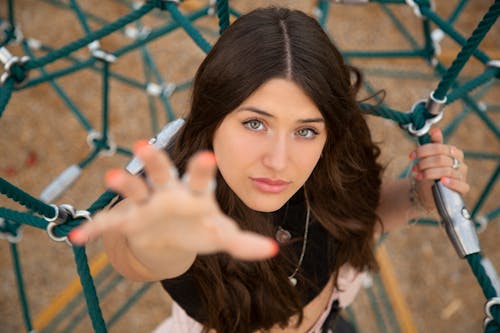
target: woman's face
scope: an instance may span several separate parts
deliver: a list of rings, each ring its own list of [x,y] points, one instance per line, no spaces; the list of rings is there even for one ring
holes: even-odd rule
[[[319,159],[327,137],[324,119],[316,106],[297,84],[288,80],[275,78],[266,82],[256,90],[238,107],[226,116],[214,134],[213,147],[219,169],[227,184],[248,207],[257,211],[270,212],[281,208],[305,182],[312,172]]]

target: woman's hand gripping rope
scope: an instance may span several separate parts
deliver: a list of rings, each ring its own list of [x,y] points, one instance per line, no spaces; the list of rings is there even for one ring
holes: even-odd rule
[[[212,152],[199,152],[190,159],[187,170],[182,179],[178,178],[177,171],[166,154],[144,141],[139,141],[134,147],[134,154],[144,163],[147,179],[132,175],[121,169],[110,170],[106,176],[106,183],[108,187],[120,194],[126,199],[111,210],[99,213],[93,217],[93,221],[85,224],[70,233],[70,241],[80,246],[109,232],[120,233],[124,235],[130,248],[139,258],[142,254],[172,251],[190,252],[196,254],[206,254],[224,251],[237,258],[248,260],[259,260],[274,256],[279,250],[277,243],[272,239],[253,233],[241,230],[235,222],[221,212],[214,195],[216,162]]]
[[[420,146],[410,154],[410,159],[416,162],[413,168],[414,177],[416,181],[416,189],[421,205],[428,211],[435,210],[435,206],[431,188],[433,181],[438,179],[447,187],[459,193],[463,196],[471,189],[467,181],[467,174],[468,168],[464,161],[464,153],[459,149],[451,145],[443,144],[443,135],[441,130],[437,128],[430,131],[431,143]]]

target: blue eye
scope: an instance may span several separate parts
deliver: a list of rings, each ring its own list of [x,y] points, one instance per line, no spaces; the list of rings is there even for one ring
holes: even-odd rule
[[[304,128],[297,130],[297,132],[296,132],[298,136],[308,139],[311,139],[315,137],[318,133],[317,131],[311,128]]]
[[[256,119],[252,119],[244,122],[243,123],[244,126],[252,130],[259,130],[263,129],[263,125],[262,121]]]

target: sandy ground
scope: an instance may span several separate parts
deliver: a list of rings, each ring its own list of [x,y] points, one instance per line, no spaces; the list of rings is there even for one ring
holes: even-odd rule
[[[443,230],[430,226],[413,225],[396,231],[385,240],[384,247],[396,282],[385,288],[394,290],[406,305],[411,319],[405,322],[406,332],[479,332],[482,328],[484,297],[467,264],[456,255]],[[86,142],[87,132],[50,85],[46,83],[26,90],[15,92],[0,121],[0,176],[35,196],[67,167],[83,160],[90,151]],[[68,246],[50,241],[44,231],[25,226],[22,240],[18,245],[31,314],[39,328],[44,326],[44,320],[53,318],[58,304],[63,304],[77,278],[72,252]],[[328,32],[342,50],[378,50],[407,48],[408,44],[376,4],[354,6],[332,4],[328,21]],[[427,97],[439,82],[435,79],[411,78],[397,74],[403,71],[432,73],[423,60],[393,59],[366,60],[352,59],[353,63],[364,69],[371,84],[387,91],[386,104],[395,109],[407,110],[416,100]],[[37,39],[54,48],[59,48],[82,36],[84,32],[74,12],[43,1],[15,0],[15,16],[25,36]],[[151,126],[147,95],[141,90],[113,80],[110,86],[110,133],[119,147],[130,147],[137,139],[151,137],[154,132]],[[180,83],[190,79],[204,55],[183,31],[175,31],[147,45],[163,78],[168,82]],[[101,95],[102,77],[97,71],[83,70],[56,80],[59,85],[96,130],[101,130],[102,99]],[[110,332],[147,332],[169,314],[169,298],[155,283],[142,296],[133,306],[110,327]],[[387,310],[387,297],[377,286],[380,278],[376,274],[372,280],[374,287],[361,293],[352,307],[359,332],[399,332],[394,314]],[[123,166],[128,160],[124,155],[101,156],[85,168],[80,178],[56,203],[70,203],[80,209],[88,207],[104,189],[102,179],[107,168]],[[8,241],[0,241],[0,332],[22,332],[24,327],[16,287]],[[392,121],[370,118],[374,138],[381,144],[388,177],[397,177],[408,162],[408,154],[414,145]],[[469,114],[459,126],[449,141],[466,150],[500,153],[499,141],[474,114]],[[144,285],[121,280],[112,270],[104,269],[97,275],[104,317],[109,320],[122,304]],[[468,158],[469,178],[472,189],[465,199],[469,207],[473,207],[499,161]],[[82,300],[77,298],[73,313],[61,313],[62,323],[45,330],[51,332],[92,332]],[[112,22],[130,10],[122,2],[89,0],[81,3],[83,9]],[[497,245],[500,234],[500,225],[497,217],[479,237],[484,253],[496,267],[500,267],[500,252]],[[144,82],[144,71],[140,51],[134,51],[120,58],[111,68],[116,72]],[[458,18],[457,29],[468,36],[489,5],[490,1],[473,1]],[[313,5],[308,1],[235,1],[231,5],[244,12],[254,7],[271,3],[290,6],[312,13]],[[390,6],[419,41],[421,34],[420,21],[407,6]],[[500,38],[498,22],[481,46],[493,58],[498,58]],[[217,38],[216,20],[210,17],[199,20],[196,25],[211,43]],[[187,109],[189,97],[188,90],[173,93],[169,101],[179,116]],[[118,32],[100,41],[104,50],[114,50],[131,41]],[[459,48],[449,37],[441,42],[443,63],[450,64]],[[496,185],[478,213],[484,214],[497,207],[500,190]],[[165,14],[155,11],[141,20],[144,25],[154,27],[165,23]],[[463,106],[458,102],[446,108],[443,124],[447,124],[462,111]],[[441,17],[448,18],[457,1],[438,2],[436,10]],[[88,247],[89,260],[97,267],[102,249],[98,242]],[[487,104],[498,104],[498,85],[488,91],[480,101]],[[472,59],[463,72],[468,75],[480,73],[484,67]],[[23,211],[22,207],[0,196],[0,206]],[[62,60],[47,66],[48,70],[64,68],[71,62]],[[161,125],[165,120],[164,106],[156,99]],[[187,1],[182,10],[194,9],[201,1]],[[0,18],[6,18],[6,1],[0,4]],[[16,55],[22,52],[17,44],[8,48]],[[488,112],[499,127],[499,113]],[[88,51],[84,49],[75,54],[85,58]],[[383,323],[377,317],[377,311],[382,311]],[[99,23],[91,22],[91,29],[99,27]],[[75,320],[81,310],[82,321]],[[385,76],[374,72],[384,70]],[[32,78],[40,74],[34,70]]]

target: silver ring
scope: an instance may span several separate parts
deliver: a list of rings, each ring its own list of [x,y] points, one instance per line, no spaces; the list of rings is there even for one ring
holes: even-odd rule
[[[453,157],[452,156],[453,160],[453,163],[452,168],[455,170],[459,169],[460,164],[458,159]]]

